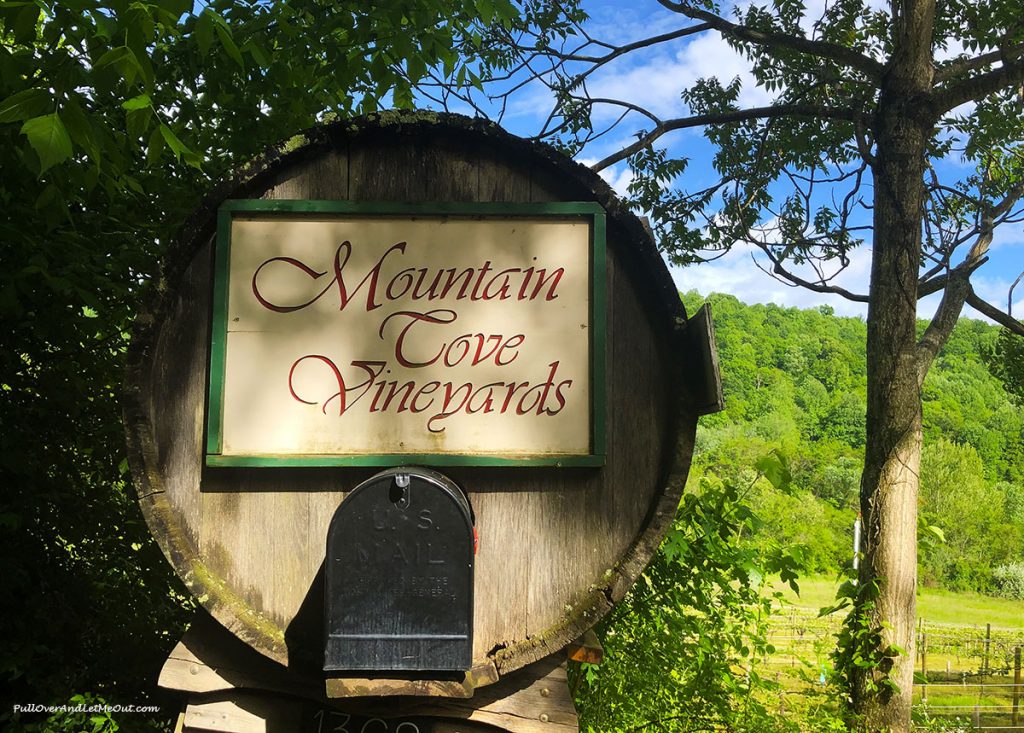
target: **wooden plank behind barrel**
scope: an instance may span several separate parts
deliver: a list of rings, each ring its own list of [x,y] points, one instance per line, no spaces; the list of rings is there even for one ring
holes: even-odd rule
[[[665,470],[676,447],[670,428],[679,403],[672,391],[676,375],[665,325],[655,326],[634,277],[625,275],[623,259],[631,254],[621,229],[611,224],[608,231],[607,426],[608,460],[604,469],[512,468],[503,470],[467,467],[443,469],[469,491],[482,540],[477,562],[474,659],[494,657],[503,673],[514,670],[563,646],[608,609],[610,588],[623,585],[613,569],[629,554],[632,577],[654,549],[634,545],[647,524],[663,527],[682,486],[664,488]],[[375,471],[368,469],[203,469],[202,444],[207,362],[210,252],[208,243],[197,251],[183,278],[174,307],[168,310],[138,390],[153,397],[144,403],[137,443],[149,445],[143,506],[166,551],[216,617],[263,653],[285,663],[307,655],[315,662],[323,604],[317,604],[316,582],[323,561],[327,524],[344,494]],[[468,146],[448,132],[431,136],[367,135],[322,157],[305,157],[251,187],[248,197],[340,199],[367,201],[537,201],[594,199],[585,187],[557,180],[553,172],[479,140]],[[684,425],[684,441],[696,420]]]

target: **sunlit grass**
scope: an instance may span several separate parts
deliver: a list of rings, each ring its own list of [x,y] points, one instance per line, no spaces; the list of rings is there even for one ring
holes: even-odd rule
[[[921,588],[918,593],[918,617],[925,619],[928,624],[944,624],[966,627],[976,626],[983,629],[986,624],[992,624],[993,629],[1024,629],[1024,602],[995,598],[975,593],[946,591],[941,589]],[[834,578],[822,577],[811,577],[799,579],[799,597],[786,585],[779,583],[772,589],[782,592],[786,601],[797,608],[816,610],[833,604],[838,584]]]

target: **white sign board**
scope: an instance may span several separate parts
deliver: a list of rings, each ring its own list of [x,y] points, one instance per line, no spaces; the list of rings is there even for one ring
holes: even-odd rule
[[[376,465],[404,460],[445,464],[555,463],[596,465],[603,454],[595,387],[595,351],[603,349],[602,287],[595,288],[595,272],[603,279],[603,219],[594,204],[524,206],[502,214],[483,204],[457,213],[434,214],[339,203],[295,202],[232,202],[223,210],[218,245],[207,454],[210,465]]]

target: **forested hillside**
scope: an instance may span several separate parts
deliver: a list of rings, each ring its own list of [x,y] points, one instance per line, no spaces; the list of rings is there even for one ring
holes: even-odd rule
[[[828,306],[807,310],[767,305],[745,305],[732,296],[715,294],[707,298],[712,304],[726,400],[725,412],[702,419],[692,480],[747,479],[750,502],[763,524],[750,541],[758,545],[773,540],[804,547],[805,571],[832,573],[850,562],[864,439],[866,325],[862,319],[837,317]],[[1020,408],[990,365],[999,340],[999,328],[977,321],[962,319],[930,372],[924,387],[924,435],[921,494],[922,525],[938,526],[944,539],[924,530],[920,559],[921,583],[1009,595],[1024,593],[1024,424]],[[786,458],[793,477],[790,490],[779,492],[767,481],[754,481],[756,460],[775,449]],[[694,292],[683,295],[688,311],[693,312],[705,298]]]

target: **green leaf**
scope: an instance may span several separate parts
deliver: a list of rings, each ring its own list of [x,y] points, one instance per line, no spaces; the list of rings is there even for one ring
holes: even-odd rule
[[[763,574],[759,568],[752,562],[744,562],[742,568],[747,577],[749,584],[754,587],[760,587],[763,580]]]
[[[519,9],[514,3],[509,0],[496,0],[495,9],[496,18],[504,22],[510,21],[519,17],[520,13]]]
[[[86,114],[77,101],[71,99],[63,107],[59,115],[64,123],[73,142],[86,152],[95,164],[99,164],[102,156],[93,131],[92,125]]]
[[[846,599],[843,599],[831,606],[827,606],[819,609],[818,614],[819,618],[827,616],[850,607],[852,605],[850,601]]]
[[[202,157],[186,146],[175,134],[171,128],[164,124],[160,124],[159,129],[160,133],[167,145],[172,151],[177,159],[183,159],[189,165],[195,168],[201,168],[202,162]]]
[[[117,27],[116,19],[102,12],[91,12],[91,16],[96,25],[96,34],[97,38],[109,40],[113,37]]]
[[[61,0],[60,5],[77,13],[82,13],[87,9],[95,5],[95,0]]]
[[[413,105],[412,89],[406,84],[400,82],[393,91],[393,95],[394,107],[402,109],[411,109]]]
[[[241,49],[247,53],[253,58],[260,67],[269,67],[271,62],[269,57],[264,51],[262,47],[251,39],[249,39]]]
[[[137,140],[144,136],[149,127],[153,112],[150,107],[143,107],[127,111],[126,116],[126,131],[132,140]]]
[[[47,209],[55,208],[60,206],[62,198],[59,189],[52,183],[45,187],[41,194],[37,198],[34,205],[37,211],[46,212]]]
[[[153,67],[149,57],[144,48],[134,54],[138,65],[139,74],[145,83],[148,89],[152,89],[155,79],[155,75]]]
[[[86,169],[83,174],[82,183],[83,188],[86,192],[90,192],[94,190],[99,181],[100,173],[101,172],[98,164]]]
[[[174,16],[179,18],[190,10],[193,6],[192,0],[157,0],[156,5],[165,10]]]
[[[146,159],[148,165],[154,165],[159,159],[162,154],[165,147],[164,134],[159,125],[152,130],[148,142]]]
[[[125,101],[121,106],[126,110],[136,110],[150,107],[152,103],[149,94],[141,94]]]
[[[776,449],[758,459],[755,465],[758,471],[779,491],[786,492],[790,487],[792,480],[792,475],[788,467],[786,457]]]
[[[159,127],[160,134],[177,159],[188,149],[167,125],[161,123]]]
[[[129,56],[134,56],[133,52],[126,46],[121,46],[110,49],[102,54],[98,60],[94,63],[94,68],[98,69],[111,65],[115,65],[121,63],[121,61]]]
[[[68,159],[72,154],[72,142],[64,124],[56,112],[46,115],[36,117],[25,122],[21,129],[21,133],[27,136],[30,144],[39,158],[40,164],[40,175],[51,167]]]
[[[128,85],[132,85],[136,77],[142,73],[142,69],[133,51],[128,46],[121,46],[109,50],[100,57],[95,64],[93,68],[100,69],[110,66],[115,66]]]
[[[226,24],[216,23],[215,29],[221,44],[231,59],[243,70],[245,69],[244,60],[238,47],[235,43]]]
[[[14,94],[0,102],[0,123],[5,123],[26,120],[43,114],[50,105],[51,97],[50,93],[38,88],[30,88]]]
[[[485,24],[491,23],[495,13],[495,9],[492,0],[477,0],[477,8],[481,21]]]
[[[133,3],[126,14],[127,24],[126,36],[128,44],[135,47],[137,53],[155,40],[155,22],[149,8],[137,3]]]
[[[410,83],[414,84],[424,77],[426,70],[426,65],[421,55],[416,54],[410,57],[407,62],[407,72]]]
[[[205,57],[208,53],[213,41],[213,11],[205,10],[198,15],[193,32],[195,39],[200,51],[201,55]]]
[[[15,18],[13,25],[13,34],[17,43],[23,45],[30,45],[36,40],[36,30],[39,18],[41,12],[38,6],[30,4],[20,10]]]

